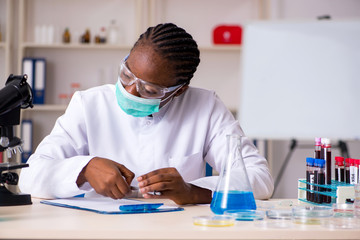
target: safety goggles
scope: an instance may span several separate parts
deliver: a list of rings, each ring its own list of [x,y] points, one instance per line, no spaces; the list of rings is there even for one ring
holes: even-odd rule
[[[159,85],[153,84],[141,79],[136,77],[128,68],[126,65],[126,61],[127,57],[120,63],[119,68],[119,77],[121,82],[125,87],[131,85],[135,83],[136,85],[137,92],[139,93],[141,97],[148,98],[160,98],[164,97],[166,93],[171,92],[184,85],[185,84],[180,84],[175,86],[169,87],[164,87]]]

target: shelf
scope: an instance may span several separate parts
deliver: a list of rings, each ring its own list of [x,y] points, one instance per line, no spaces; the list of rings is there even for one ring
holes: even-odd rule
[[[61,111],[65,112],[67,105],[62,105],[50,104],[46,104],[44,105],[34,105],[34,107],[32,108],[23,109],[22,111],[26,112],[45,111],[49,112],[50,111],[57,112],[61,112]]]
[[[132,46],[126,45],[121,45],[101,44],[97,44],[93,43],[87,44],[73,44],[56,43],[54,44],[41,44],[29,42],[26,42],[22,44],[23,49],[24,48],[34,48],[55,49],[86,49],[84,50],[94,49],[107,50],[105,49],[112,50],[129,50],[133,47]]]
[[[221,44],[223,45],[219,45],[203,46],[199,46],[199,50],[202,51],[241,51],[241,45],[231,45]]]
[[[105,50],[103,49],[116,50],[129,50],[133,47],[129,45],[121,45],[101,44],[97,44],[93,43],[87,44],[74,43],[70,44],[59,43],[49,44],[43,44],[28,42],[26,42],[22,44],[23,49],[24,48],[35,48],[40,49],[38,48],[49,49],[87,49],[85,50],[92,49],[98,49]],[[225,44],[221,45],[199,46],[200,51],[240,51],[241,49],[241,45],[228,45]],[[5,47],[5,44],[0,43],[0,48],[3,44]]]

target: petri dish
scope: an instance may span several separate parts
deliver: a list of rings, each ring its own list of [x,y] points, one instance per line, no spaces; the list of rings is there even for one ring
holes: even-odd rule
[[[354,217],[335,216],[332,217],[322,222],[322,226],[327,228],[334,229],[359,229],[360,227],[360,219],[354,216]]]
[[[349,204],[343,203],[341,204],[333,204],[333,209],[335,218],[336,217],[354,217],[354,213],[355,207],[354,209],[354,204]]]
[[[273,209],[277,206],[278,206],[280,201],[275,201],[261,200],[257,200],[255,201],[256,203],[257,209],[267,210],[272,209]]]
[[[290,207],[293,205],[293,201],[289,200],[256,200],[257,209],[260,210],[268,210],[278,208],[283,208]]]
[[[234,226],[235,222],[234,218],[230,216],[226,215],[217,215],[213,216],[198,216],[193,218],[193,224],[197,226],[216,227],[225,227]]]
[[[332,229],[349,229],[360,228],[360,220],[358,217],[357,210],[354,205],[355,204],[349,204],[344,203],[340,204],[333,204],[333,216],[323,223],[322,226]]]
[[[293,215],[291,208],[290,209],[286,208],[285,209],[281,208],[279,209],[271,209],[266,211],[266,216],[270,219],[276,219],[287,220],[291,220]]]
[[[266,211],[266,215],[268,219],[262,223],[257,225],[258,227],[265,228],[273,228],[288,229],[293,227],[293,224],[291,220],[292,218],[292,212],[291,208],[274,208],[276,209],[271,209]]]
[[[260,210],[228,210],[224,212],[224,215],[226,215],[230,216],[234,219],[238,221],[248,221],[263,220],[265,216],[265,212]]]
[[[322,206],[297,206],[292,209],[293,215],[293,219],[294,223],[300,224],[313,225],[317,225],[321,224],[327,219],[333,216],[333,209],[332,207]]]

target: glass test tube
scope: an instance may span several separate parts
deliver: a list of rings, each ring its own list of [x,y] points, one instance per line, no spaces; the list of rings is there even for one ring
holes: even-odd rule
[[[332,167],[331,150],[331,140],[327,138],[324,138],[323,144],[324,143],[323,147],[323,151],[325,163],[325,176],[326,180],[325,184],[330,185],[331,185],[331,181],[332,177],[331,175],[332,171]],[[329,203],[331,203],[331,197],[329,196],[324,196],[324,202]],[[324,189],[327,191],[331,191],[331,189]]]
[[[345,182],[349,184],[350,182],[350,158],[346,158],[345,163]]]
[[[306,160],[307,164],[306,179],[307,182],[310,183],[314,183],[314,163],[315,159],[313,158],[307,158]],[[314,200],[314,193],[309,191],[306,192],[306,197],[307,201],[309,201],[313,202]],[[307,189],[314,191],[314,185],[308,184],[307,185]]]
[[[319,137],[315,138],[315,145],[314,158],[316,159],[320,159],[321,157],[321,138],[317,138]]]
[[[356,163],[356,159],[350,159],[349,176],[350,174],[350,184],[357,184],[358,176],[357,177],[358,173],[358,166],[356,166],[355,161]]]
[[[336,156],[338,157],[335,157],[335,180],[340,182],[344,182],[345,180],[344,158],[340,156]]]

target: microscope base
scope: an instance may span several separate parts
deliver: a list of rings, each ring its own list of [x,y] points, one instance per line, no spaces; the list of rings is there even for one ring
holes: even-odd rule
[[[27,194],[15,194],[11,192],[4,186],[0,186],[0,206],[8,206],[23,205],[27,205],[32,204],[31,199],[31,195]]]

